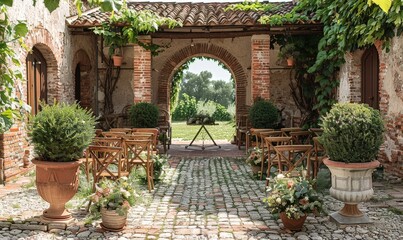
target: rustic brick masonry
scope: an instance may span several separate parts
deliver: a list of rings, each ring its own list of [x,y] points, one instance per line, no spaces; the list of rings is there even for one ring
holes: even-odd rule
[[[203,55],[208,56],[212,56],[220,60],[227,66],[234,76],[236,83],[236,107],[237,113],[242,113],[246,112],[246,87],[248,81],[244,70],[238,61],[230,52],[223,48],[209,43],[197,43],[192,46],[185,47],[174,54],[167,60],[158,78],[158,105],[163,106],[168,110],[170,102],[169,90],[171,87],[171,80],[176,68],[182,64],[187,60],[195,56],[199,56]]]
[[[151,58],[152,60],[151,52],[138,45],[134,45],[133,49],[134,51],[133,68],[134,66],[133,75],[134,103],[141,102],[151,102],[152,98],[151,73],[152,68],[151,65]],[[151,38],[142,38],[141,41],[145,43],[151,42]]]
[[[256,35],[252,37],[252,43],[251,50],[252,54],[251,65],[252,75],[251,79],[252,83],[252,98],[253,100],[259,97],[266,99],[270,98],[270,35]]]

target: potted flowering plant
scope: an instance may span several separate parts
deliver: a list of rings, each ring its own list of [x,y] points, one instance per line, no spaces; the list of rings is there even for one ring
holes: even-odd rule
[[[253,147],[248,150],[249,155],[247,159],[246,158],[246,163],[250,165],[253,173],[256,174],[258,174],[261,169],[262,163],[262,149],[258,147]]]
[[[95,220],[100,218],[102,219],[101,226],[103,229],[111,231],[121,231],[126,224],[127,214],[130,207],[134,205],[139,196],[128,181],[126,177],[122,177],[115,181],[104,179],[96,186],[96,192],[89,197],[92,203],[90,210],[90,219]]]
[[[279,214],[285,228],[292,230],[301,230],[308,213],[320,213],[322,210],[323,202],[313,187],[314,181],[312,180],[307,180],[305,177],[301,176],[290,178],[286,177],[282,174],[278,174],[270,183],[268,190],[268,197],[264,199],[273,214],[274,213]]]

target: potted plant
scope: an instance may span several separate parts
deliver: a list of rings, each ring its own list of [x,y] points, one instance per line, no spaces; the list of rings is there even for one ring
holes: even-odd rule
[[[29,135],[36,157],[32,162],[36,165],[36,184],[38,192],[42,198],[50,204],[49,208],[43,212],[43,219],[50,221],[68,221],[72,218],[70,213],[65,208],[65,203],[71,199],[76,193],[78,186],[78,172],[80,164],[79,160],[82,156],[84,150],[91,142],[95,134],[95,119],[90,111],[82,109],[78,104],[55,103],[54,105],[42,105],[42,111],[37,114],[31,121]]]
[[[254,147],[247,150],[249,155],[246,160],[246,163],[251,166],[251,169],[254,175],[259,173],[261,169],[262,159],[262,149],[258,147]]]
[[[357,204],[363,201],[369,200],[373,194],[372,183],[372,173],[379,163],[376,159],[379,149],[383,141],[383,135],[384,127],[380,112],[364,104],[352,103],[337,103],[332,108],[328,114],[322,118],[321,126],[324,132],[319,139],[329,157],[324,159],[324,163],[330,169],[332,176],[332,186],[330,190],[331,196],[345,203],[344,207],[339,212],[331,214],[331,218],[340,224],[352,224],[369,223],[370,219],[359,210]]]
[[[153,155],[153,164],[154,176],[154,180],[159,180],[164,170],[164,166],[166,165],[168,161],[169,155],[165,154],[155,154],[157,155]]]
[[[249,110],[249,116],[248,118],[251,123],[252,127],[258,129],[266,129],[275,128],[278,126],[280,118],[279,116],[279,112],[275,105],[272,102],[261,99],[257,99],[254,104],[253,104]]]
[[[154,128],[158,126],[159,113],[158,108],[158,107],[153,104],[145,102],[141,102],[136,104],[135,104],[130,108],[129,117],[131,123],[134,128]]]
[[[99,27],[94,27],[93,30],[94,33],[102,36],[105,44],[105,46],[109,47],[108,52],[109,56],[112,58],[114,65],[118,67],[121,66],[123,58],[123,52],[122,47],[128,44],[129,40],[127,36],[123,33],[122,28],[123,27],[111,25],[111,23],[104,23]]]
[[[90,216],[90,220],[102,219],[101,226],[104,229],[110,231],[121,231],[126,224],[128,210],[133,206],[139,197],[139,196],[131,185],[125,176],[114,181],[107,179],[103,179],[96,187],[96,192],[89,196],[92,203],[89,212]]]
[[[296,47],[294,43],[287,43],[281,47],[280,48],[280,52],[279,50],[278,57],[281,59],[286,59],[287,63],[287,66],[293,66],[294,64],[294,55],[295,57],[298,53],[296,51]]]
[[[285,228],[298,231],[301,230],[308,213],[313,213],[317,214],[323,211],[323,202],[318,194],[313,187],[315,181],[311,180],[307,180],[305,177],[301,176],[290,178],[286,177],[282,174],[278,174],[275,178],[270,181],[268,191],[268,197],[264,199],[272,213],[279,214]]]

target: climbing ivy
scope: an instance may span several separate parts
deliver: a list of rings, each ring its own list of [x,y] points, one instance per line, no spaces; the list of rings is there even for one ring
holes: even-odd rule
[[[310,21],[317,21],[323,23],[323,36],[319,42],[318,47],[318,52],[315,63],[308,69],[309,73],[315,73],[318,86],[315,93],[317,99],[315,107],[322,114],[328,111],[335,102],[335,88],[339,86],[339,81],[336,75],[344,61],[344,56],[345,52],[367,47],[373,44],[378,40],[382,41],[382,45],[384,49],[389,50],[391,40],[394,36],[402,34],[403,28],[403,5],[402,0],[393,0],[389,10],[386,14],[378,5],[370,5],[367,0],[359,0],[355,1],[345,0],[300,0],[296,6],[290,13],[282,14],[276,14],[271,16],[265,15],[258,20],[263,24],[268,24],[272,26]],[[264,3],[254,2],[255,5],[267,5]],[[254,7],[258,9],[263,9],[263,7]]]

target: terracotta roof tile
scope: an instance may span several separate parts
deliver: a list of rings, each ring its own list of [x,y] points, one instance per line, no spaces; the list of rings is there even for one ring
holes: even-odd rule
[[[155,12],[161,16],[175,19],[178,21],[182,22],[183,26],[201,26],[250,25],[255,25],[262,14],[261,12],[228,11],[223,10],[232,3],[194,3],[188,2],[184,3],[166,2],[132,2],[128,3],[128,7],[137,10],[150,10]],[[99,25],[103,22],[108,20],[110,14],[101,12],[99,8],[84,12],[81,17],[71,17],[67,19],[68,25],[71,27],[87,27]],[[280,2],[276,3],[272,3],[280,6],[275,12],[268,14],[289,13],[294,6],[292,2]]]

